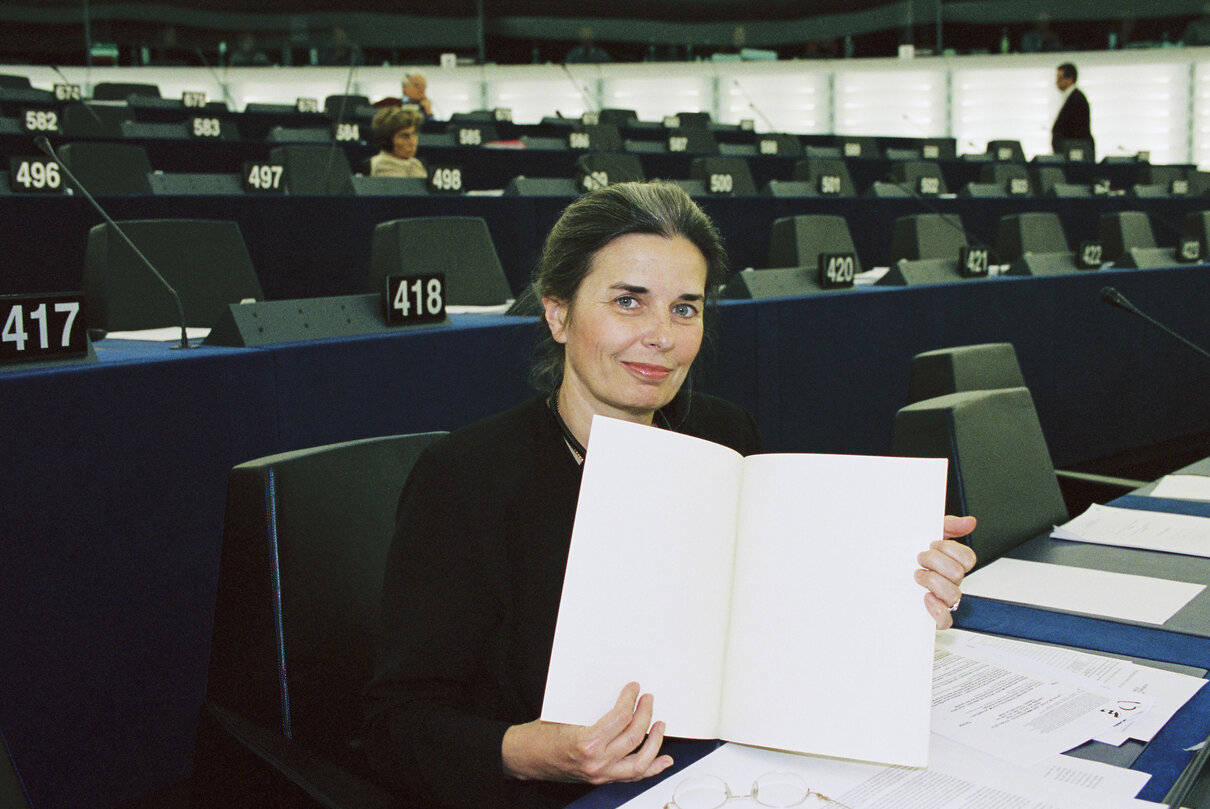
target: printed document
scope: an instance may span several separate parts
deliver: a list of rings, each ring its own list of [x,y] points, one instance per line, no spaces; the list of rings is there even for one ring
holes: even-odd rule
[[[594,420],[572,539],[542,713],[543,720],[590,725],[612,708],[623,685],[634,680],[655,697],[655,716],[672,736],[727,739],[780,749],[915,766],[926,763],[934,625],[923,605],[924,590],[913,581],[917,555],[943,534],[946,460],[767,453],[746,459],[725,447],[673,432],[599,417]]]
[[[935,735],[933,736],[928,769],[893,767],[773,751],[732,744],[725,745],[623,805],[620,809],[665,809],[672,803],[677,786],[696,776],[712,776],[726,783],[734,795],[747,795],[758,778],[769,772],[795,773],[808,789],[852,809],[969,809],[973,807],[1027,807],[1031,809],[1136,809],[1160,805],[1130,797],[1142,787],[1137,777],[1100,777],[1108,768],[1072,759],[1069,767],[1056,766],[1044,776],[1015,767]],[[802,806],[828,806],[810,798]],[[751,802],[741,801],[734,805],[745,806]]]
[[[973,656],[960,637],[939,632],[934,659],[932,732],[1022,767],[1032,766],[1107,732],[1123,721],[1122,711],[1141,712],[1140,697],[1121,690],[1102,687],[1091,681],[1081,683],[1028,664],[1012,666]]]
[[[1188,515],[1118,508],[1093,504],[1084,514],[1056,528],[1050,535],[1054,538],[1115,546],[1153,550],[1170,553],[1210,557],[1210,518]]]
[[[951,629],[944,632],[951,649],[1019,666],[1031,663],[1038,671],[1049,671],[1057,675],[1075,676],[1106,687],[1124,690],[1139,697],[1141,709],[1143,698],[1153,701],[1151,707],[1144,711],[1131,710],[1135,717],[1121,726],[1120,732],[1099,735],[1097,740],[1118,746],[1128,738],[1150,741],[1175,713],[1206,684],[1206,680],[1186,674],[1117,658],[1051,645]]]

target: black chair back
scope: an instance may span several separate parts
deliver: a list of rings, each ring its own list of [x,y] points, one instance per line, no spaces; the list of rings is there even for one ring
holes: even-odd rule
[[[0,733],[0,807],[7,809],[31,809],[26,790],[14,763],[2,733]]]
[[[286,145],[273,148],[269,153],[269,163],[285,167],[285,183],[290,194],[319,195],[344,195],[353,193],[350,165],[344,150],[338,147],[311,145]]]
[[[240,231],[236,222],[207,220],[138,220],[118,223],[130,239],[180,296],[187,326],[211,328],[227,305],[249,299],[261,300],[264,296]],[[86,250],[84,274],[84,291],[89,310],[89,325],[111,331],[148,329],[179,325],[179,314],[168,291],[107,222],[90,229]]]
[[[478,217],[429,217],[394,220],[378,224],[373,235],[368,292],[381,294],[386,277],[440,272],[445,274],[445,303],[456,306],[493,306],[503,304],[513,297],[485,220]]]
[[[914,356],[911,364],[908,399],[909,404],[958,392],[1007,388],[1027,387],[1012,343],[986,343],[945,348],[921,353]]]
[[[801,215],[778,219],[773,223],[770,240],[769,268],[799,267],[818,268],[820,254],[857,253],[845,219],[841,216],[825,215]],[[859,256],[856,261],[855,272],[860,273],[862,269]]]
[[[397,501],[405,480],[420,453],[443,433],[429,433],[366,439],[284,453],[239,464],[230,473],[206,700],[314,749],[328,753],[336,761],[357,756],[350,746],[357,738],[363,715],[360,692],[372,675],[380,594],[386,558],[393,535]]]
[[[901,217],[895,220],[892,237],[891,256],[892,265],[902,259],[912,261],[924,259],[940,259],[957,260],[961,247],[967,247],[968,243],[960,217],[956,214],[928,213]]]
[[[139,145],[114,143],[81,142],[65,144],[59,151],[60,157],[89,193],[96,195],[135,195],[151,193],[150,175],[152,168],[145,148]]]
[[[945,457],[950,459],[946,509],[950,514],[978,516],[978,525],[967,540],[984,566],[1018,545],[1067,520],[1068,514],[1029,391],[1022,388],[966,391],[921,401],[901,409],[895,417],[892,454],[909,457]]]

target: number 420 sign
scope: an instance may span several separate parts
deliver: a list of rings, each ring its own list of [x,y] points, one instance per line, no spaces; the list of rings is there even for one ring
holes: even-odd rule
[[[417,275],[391,276],[386,279],[383,302],[387,325],[405,325],[438,322],[445,320],[445,304],[444,273]]]

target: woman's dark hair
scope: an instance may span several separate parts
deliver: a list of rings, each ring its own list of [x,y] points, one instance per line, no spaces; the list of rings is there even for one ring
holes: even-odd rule
[[[539,265],[533,277],[532,290],[538,299],[549,297],[567,303],[567,318],[574,317],[572,302],[598,251],[620,236],[637,233],[658,235],[667,238],[684,237],[697,247],[705,259],[707,272],[705,292],[708,304],[727,274],[727,256],[718,232],[711,220],[680,186],[664,182],[632,182],[615,184],[589,192],[567,207],[547,237]],[[539,390],[551,392],[561,383],[565,348],[553,339],[543,322],[543,335],[531,379]],[[709,316],[711,307],[707,306],[704,314]],[[706,322],[708,332],[712,316]]]
[[[397,132],[410,127],[419,127],[422,122],[422,115],[413,107],[389,107],[379,110],[374,116],[371,123],[371,130],[374,141],[383,151],[391,152],[393,148],[393,138]]]

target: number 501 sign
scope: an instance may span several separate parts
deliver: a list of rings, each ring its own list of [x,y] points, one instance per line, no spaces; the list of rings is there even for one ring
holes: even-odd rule
[[[384,299],[385,318],[388,325],[404,325],[421,323],[442,322],[445,316],[444,274],[437,273],[421,275],[393,276],[387,278]]]

